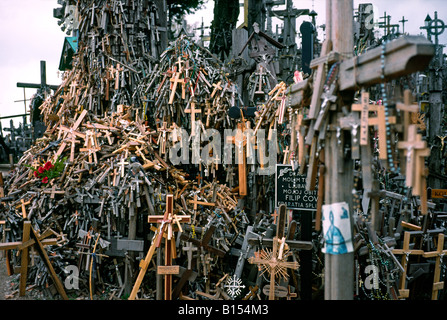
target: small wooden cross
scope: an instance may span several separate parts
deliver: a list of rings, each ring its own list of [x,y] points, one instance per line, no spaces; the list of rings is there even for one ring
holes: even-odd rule
[[[419,105],[413,103],[413,97],[411,91],[412,90],[406,89],[404,92],[404,103],[397,103],[395,108],[403,112],[403,126],[404,130],[403,135],[403,139],[406,140],[408,139],[407,134],[407,129],[408,127],[411,123],[410,119],[412,114],[419,112]]]
[[[105,130],[104,134],[107,139],[107,140],[110,146],[111,145],[113,144],[112,136],[112,133],[108,130]]]
[[[56,194],[65,194],[65,191],[63,190],[56,190],[56,185],[53,185],[51,189],[52,190],[44,190],[43,193],[51,194],[50,198],[53,199],[54,199]]]
[[[84,119],[88,112],[86,109],[84,109],[79,116],[74,124],[69,130],[71,131],[75,131],[79,127],[81,123]],[[56,161],[65,149],[67,144],[67,142],[63,141],[62,142],[58,150],[55,154],[53,158],[54,161]]]
[[[115,81],[115,90],[117,90],[119,89],[120,77],[120,72],[124,71],[124,67],[123,69],[119,63],[118,63],[115,69],[114,68],[115,73],[115,77],[114,75]]]
[[[178,83],[185,84],[185,80],[180,78],[181,73],[179,72],[175,72],[175,76],[170,78],[170,80],[172,83],[171,92],[168,104],[172,105],[174,101],[176,91]]]
[[[178,65],[178,72],[182,72],[183,70],[183,64],[182,66],[183,60],[182,62],[181,56],[179,56],[177,61],[178,62],[174,63]]]
[[[208,128],[210,124],[211,116],[216,114],[216,112],[214,111],[212,111],[210,102],[207,98],[206,103],[207,110],[206,113],[207,117],[206,122],[206,127]]]
[[[249,290],[250,290],[247,294],[242,300],[250,300],[257,295],[258,289],[259,291],[259,286],[257,285],[253,287],[251,286],[249,286]]]
[[[121,161],[116,164],[120,165],[120,171],[121,177],[124,177],[124,172],[125,170],[124,166],[129,164],[130,163],[125,161],[125,157],[122,157]]]
[[[194,193],[194,200],[188,200],[188,203],[193,204],[194,204],[194,208],[193,206],[194,211],[197,211],[197,205],[210,206],[215,206],[216,204],[214,203],[202,201],[198,201],[198,198],[197,193]]]
[[[181,235],[180,239],[185,241],[190,242],[195,245],[200,249],[202,248],[207,251],[215,254],[219,256],[220,257],[224,257],[226,253],[227,252],[212,246],[208,244],[211,240],[216,229],[216,225],[211,225],[206,231],[202,238],[199,240],[185,234]]]
[[[383,160],[387,160],[387,139],[386,126],[385,105],[368,105],[368,112],[377,112],[377,117],[368,117],[368,126],[378,126],[379,153],[379,159]],[[366,118],[365,114],[366,110],[366,97],[367,99],[366,91],[364,95],[362,92],[362,104],[359,105],[357,104],[352,105],[352,111],[358,111],[362,112],[361,121],[361,145],[364,145],[365,141],[365,134],[367,134],[365,130],[365,125],[364,121]],[[396,124],[396,116],[389,116],[388,119],[389,124]],[[362,139],[362,131],[363,133],[363,142]]]
[[[443,233],[439,233],[438,236],[437,250],[430,252],[424,252],[423,255],[424,258],[429,258],[436,257],[436,260],[434,272],[434,277],[432,291],[432,300],[438,300],[438,291],[444,289],[444,281],[439,281],[440,279],[441,266],[441,262],[447,252],[444,248],[445,235]]]
[[[200,108],[198,109],[195,108],[195,100],[191,101],[191,104],[190,108],[185,110],[186,113],[190,113],[191,115],[191,136],[195,136],[196,128],[196,114],[201,113],[201,109]]]
[[[371,106],[371,108],[375,105],[369,103],[369,92],[365,91],[362,91],[361,98],[361,103],[359,104],[353,104],[352,107],[352,111],[359,111],[361,112],[360,121],[361,121],[360,128],[360,145],[364,146],[368,145],[368,129],[369,125],[368,121],[369,117],[369,111]]]
[[[23,198],[21,199],[20,200],[21,204],[16,207],[17,208],[21,208],[22,212],[22,218],[25,219],[27,218],[26,206],[30,204],[31,203],[31,199],[27,201],[26,202]]]
[[[283,124],[284,120],[284,118],[286,111],[286,96],[284,93],[278,98],[280,101],[280,105],[278,109],[278,124]]]
[[[70,96],[73,97],[75,96],[75,93],[77,85],[77,81],[75,80],[71,82],[70,87]]]
[[[278,215],[276,210],[275,209],[273,214],[271,214],[271,217],[275,218],[274,219],[273,224],[277,225],[275,224],[277,224],[277,219]]]
[[[99,145],[96,138],[97,134],[92,130],[87,130],[85,138],[84,147],[86,148],[80,148],[80,151],[87,152],[88,152],[88,156],[89,160],[90,163],[94,162],[96,165],[98,162],[97,155],[96,153],[101,150],[100,149]]]
[[[244,134],[244,126],[242,122],[237,124],[237,131],[235,137],[228,136],[226,142],[235,144],[235,151],[237,159],[238,167],[239,189],[239,195],[244,196],[248,194],[247,187],[246,155],[245,148],[246,142],[246,138]]]
[[[162,127],[157,129],[158,132],[160,132],[159,139],[158,139],[160,147],[160,154],[165,154],[166,152],[167,137],[166,133],[169,132],[171,132],[171,129],[168,129],[167,126],[167,122],[165,121],[163,121],[163,123]]]
[[[404,270],[402,274],[400,279],[399,292],[399,298],[409,298],[409,289],[405,289],[406,285],[406,281],[408,261],[410,255],[423,255],[425,251],[421,250],[410,250],[410,236],[411,236],[410,232],[405,232],[404,234],[403,249],[395,249],[391,252],[396,255],[402,255],[401,264]]]
[[[219,85],[221,85],[221,81],[220,81],[216,84],[213,83],[212,85],[214,88],[214,89],[211,95],[211,98],[213,98],[217,91],[218,90],[222,90],[222,87]]]
[[[424,175],[425,173],[421,170],[424,166],[424,161],[421,160],[421,157],[429,156],[430,152],[430,148],[428,150],[426,141],[423,141],[421,135],[417,133],[417,125],[408,125],[408,132],[407,137],[408,141],[404,141],[398,142],[398,148],[404,150],[404,154],[407,158],[405,170],[406,178],[406,187],[413,187],[413,195],[421,195],[425,191],[420,189],[424,182]]]
[[[187,269],[190,270],[192,269],[192,266],[193,252],[197,252],[198,250],[199,249],[190,242],[187,242],[187,245],[183,246],[182,250],[186,252],[187,254],[188,261],[188,265]]]

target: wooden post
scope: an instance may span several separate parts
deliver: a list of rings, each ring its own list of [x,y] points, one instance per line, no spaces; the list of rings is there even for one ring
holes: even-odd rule
[[[28,272],[29,256],[29,251],[28,247],[26,247],[22,249],[21,260],[21,271],[19,289],[19,296],[25,296],[26,292],[26,284]],[[23,228],[22,243],[26,243],[29,239],[30,237],[31,221],[24,221],[23,226]]]
[[[338,141],[335,133],[331,132],[327,142],[327,149],[325,153],[326,166],[325,179],[326,190],[325,199],[327,204],[346,201],[352,207],[350,199],[352,198],[351,190],[353,189],[353,163],[352,159],[341,159],[337,156],[339,148]],[[354,252],[336,255],[325,254],[325,300],[352,300],[354,292]],[[326,17],[331,16],[331,39],[334,51],[339,53],[344,57],[351,57],[354,45],[353,40],[353,0],[327,0],[326,5]],[[345,186],[342,188],[337,188],[341,185]]]

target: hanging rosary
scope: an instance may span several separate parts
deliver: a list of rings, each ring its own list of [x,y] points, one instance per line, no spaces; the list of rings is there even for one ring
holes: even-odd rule
[[[385,39],[382,44],[381,57],[380,55],[381,61],[381,79],[382,81],[380,85],[381,87],[382,101],[385,111],[386,138],[387,150],[387,154],[388,164],[390,169],[392,173],[399,175],[401,174],[400,167],[395,165],[393,157],[393,154],[391,146],[391,131],[389,119],[390,114],[389,113],[387,92],[386,91],[385,68],[385,64],[386,46],[387,42]],[[408,200],[407,199],[407,188],[405,185],[403,188],[404,197],[404,201]]]

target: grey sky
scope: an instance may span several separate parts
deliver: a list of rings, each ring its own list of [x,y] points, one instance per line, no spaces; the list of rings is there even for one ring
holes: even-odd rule
[[[59,7],[56,0],[0,0],[0,116],[24,113],[25,109],[23,102],[13,102],[23,99],[23,89],[15,87],[17,82],[40,83],[40,61],[45,59],[47,72],[47,83],[56,85],[60,84],[61,80],[58,74],[58,66],[65,35],[57,24],[57,19],[53,18],[53,8]],[[373,3],[377,8],[379,17],[383,16],[385,11],[392,17],[390,22],[398,24],[403,15],[408,21],[405,26],[405,31],[411,34],[420,34],[422,30],[418,28],[423,25],[427,13],[434,19],[434,11],[438,10],[438,17],[447,22],[447,2],[442,0],[400,0],[396,1],[384,0],[358,1],[354,0],[354,8],[357,8],[359,3]],[[294,7],[302,9],[313,8],[318,13],[317,20],[317,25],[324,24],[325,16],[325,0],[294,0]],[[200,23],[203,17],[205,25],[209,26],[213,17],[212,10],[214,5],[212,0],[208,0],[207,8],[198,12],[187,18],[188,23],[196,22]],[[35,93],[35,89],[25,89],[27,100]],[[440,38],[440,43],[447,44],[447,31]],[[302,17],[297,20],[297,28],[305,20],[309,17]],[[9,126],[9,121],[2,120],[3,125]],[[18,118],[15,122],[22,121]]]

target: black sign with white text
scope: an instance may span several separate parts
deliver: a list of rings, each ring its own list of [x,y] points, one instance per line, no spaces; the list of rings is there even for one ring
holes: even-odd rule
[[[286,205],[287,209],[300,210],[316,210],[317,202],[317,185],[314,191],[306,191],[306,175],[300,175],[298,168],[294,171],[291,165],[285,165],[277,164],[275,176],[276,180],[275,187],[275,207],[279,207],[282,203]]]

